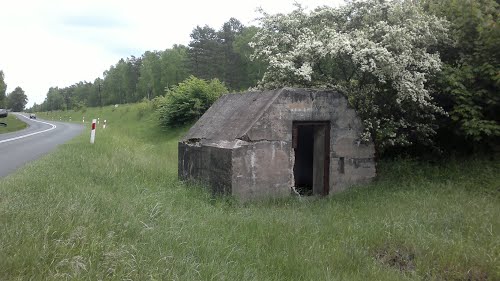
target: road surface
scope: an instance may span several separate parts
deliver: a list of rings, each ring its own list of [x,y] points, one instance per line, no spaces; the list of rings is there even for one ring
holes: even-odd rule
[[[4,134],[0,134],[0,177],[3,177],[19,168],[28,162],[34,160],[56,148],[59,144],[63,144],[81,133],[84,129],[83,125],[50,121],[29,119],[28,114],[10,113],[17,115],[19,119],[28,123],[29,127],[23,130]]]

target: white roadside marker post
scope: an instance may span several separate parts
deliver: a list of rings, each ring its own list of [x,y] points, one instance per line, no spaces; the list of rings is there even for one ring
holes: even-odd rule
[[[83,117],[82,122],[83,123],[85,123],[85,117]]]
[[[101,123],[100,122],[100,118],[97,118],[97,124]]]
[[[90,143],[93,144],[94,144],[95,138],[96,123],[96,119],[93,119],[92,122],[92,127],[91,132]]]
[[[107,128],[106,127],[106,122],[107,122],[105,118],[103,125],[103,129]]]

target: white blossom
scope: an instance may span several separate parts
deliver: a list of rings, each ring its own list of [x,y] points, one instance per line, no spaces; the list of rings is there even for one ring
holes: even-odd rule
[[[427,77],[441,68],[439,54],[430,52],[431,47],[447,37],[447,21],[423,13],[417,6],[408,1],[369,0],[367,1],[352,1],[338,8],[322,7],[312,12],[307,12],[299,6],[292,13],[272,15],[264,13],[260,21],[262,27],[251,44],[255,50],[254,57],[268,61],[268,68],[259,86],[263,88],[273,88],[285,86],[316,87],[333,87],[345,93],[362,118],[365,126],[365,131],[361,137],[366,140],[373,138],[379,147],[394,145],[407,145],[412,142],[411,138],[428,139],[434,132],[432,122],[434,115],[445,112],[434,104],[430,92],[426,87]]]

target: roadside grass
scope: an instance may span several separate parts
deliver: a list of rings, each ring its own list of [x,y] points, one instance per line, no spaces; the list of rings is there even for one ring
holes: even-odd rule
[[[5,133],[12,132],[24,129],[28,126],[27,125],[26,123],[20,120],[19,120],[17,116],[11,113],[10,112],[6,118],[4,118],[0,119],[0,122],[3,122],[7,124],[7,127],[4,127],[0,126],[0,134]]]
[[[500,280],[500,163],[483,159],[454,159],[438,164],[423,163],[406,159],[379,163],[379,178],[371,184],[325,198],[291,198],[240,204],[230,198],[212,197],[200,186],[183,184],[177,180],[177,141],[186,129],[162,132],[154,125],[154,115],[149,112],[139,113],[143,104],[89,109],[85,114],[105,116],[109,125],[104,131],[98,126],[95,145],[89,145],[88,132],[16,173],[0,180],[0,280],[116,279],[151,280]]]

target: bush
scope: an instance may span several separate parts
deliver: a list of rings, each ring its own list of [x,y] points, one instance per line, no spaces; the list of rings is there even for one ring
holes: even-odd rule
[[[167,90],[165,98],[161,103],[157,110],[159,115],[160,125],[164,127],[174,127],[183,125],[194,121],[200,117],[221,95],[228,92],[227,88],[217,79],[213,79],[208,81],[191,76],[190,77],[176,86],[171,90]]]
[[[153,103],[145,98],[137,105],[137,117],[138,119],[142,119],[146,114],[148,112],[150,112],[153,107]]]
[[[152,109],[156,111],[158,109],[165,104],[165,102],[166,98],[163,96],[155,96],[151,101],[151,103]]]

